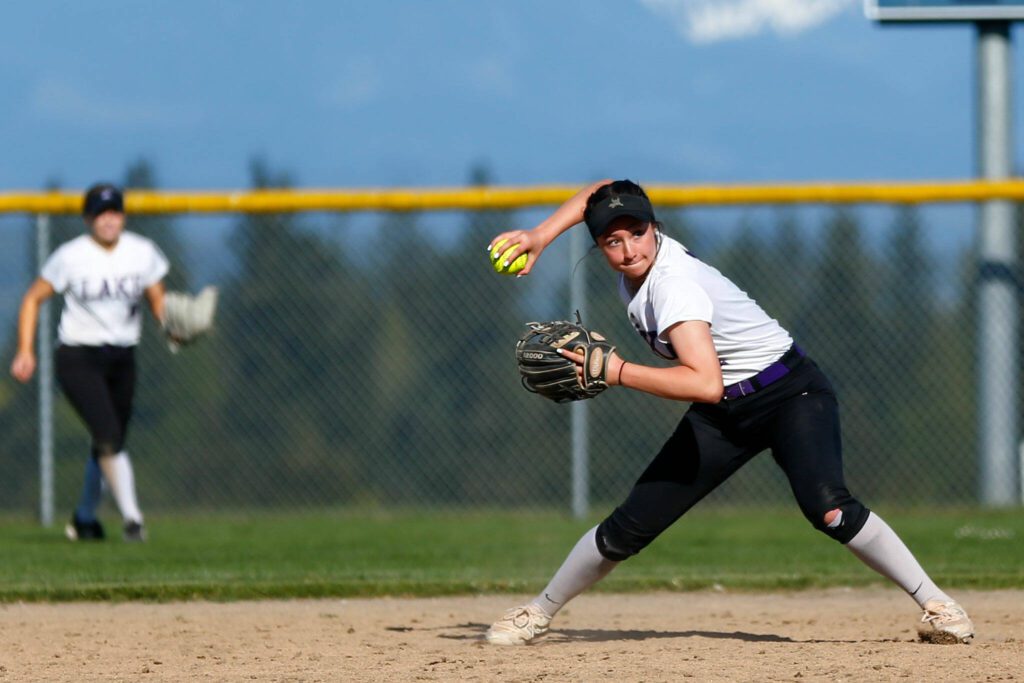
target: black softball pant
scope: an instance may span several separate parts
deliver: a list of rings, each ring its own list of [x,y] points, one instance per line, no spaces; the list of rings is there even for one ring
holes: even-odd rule
[[[56,351],[56,377],[63,391],[91,434],[93,456],[112,455],[122,451],[131,414],[136,377],[134,347],[104,346],[62,346]]]
[[[597,544],[605,558],[618,561],[638,553],[693,506],[761,451],[770,449],[774,459],[786,475],[801,511],[814,527],[845,544],[864,526],[869,511],[848,492],[843,475],[838,405],[831,384],[813,361],[805,357],[783,378],[753,394],[715,404],[692,404],[673,434],[635,484],[627,499],[598,527]],[[825,513],[837,509],[842,512],[841,523],[831,528],[824,522]]]

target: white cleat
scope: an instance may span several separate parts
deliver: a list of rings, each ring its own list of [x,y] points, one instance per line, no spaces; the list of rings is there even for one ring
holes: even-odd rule
[[[919,638],[924,642],[943,644],[968,644],[974,639],[974,627],[965,610],[956,602],[931,601],[925,604],[923,615],[918,625]]]
[[[510,609],[487,630],[485,637],[489,643],[497,645],[523,645],[528,644],[547,633],[552,618],[534,603]]]

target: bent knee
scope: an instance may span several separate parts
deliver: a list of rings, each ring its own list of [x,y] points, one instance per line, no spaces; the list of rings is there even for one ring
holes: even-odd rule
[[[826,508],[825,512],[807,516],[816,528],[840,543],[847,544],[860,530],[866,521],[870,511],[858,501],[848,496],[847,499],[841,502],[832,501]]]

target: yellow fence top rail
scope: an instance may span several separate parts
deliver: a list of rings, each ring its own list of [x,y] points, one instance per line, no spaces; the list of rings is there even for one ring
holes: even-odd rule
[[[576,192],[580,186],[546,185],[517,187],[504,186],[470,188],[310,189],[247,191],[128,191],[125,196],[126,212],[134,214],[217,213],[273,213],[307,211],[407,211],[512,209],[559,204]],[[788,204],[972,202],[994,200],[1024,200],[1024,178],[999,181],[966,180],[897,182],[831,182],[771,184],[677,185],[646,185],[655,206],[719,206]],[[0,192],[0,213],[78,214],[81,210],[82,192]]]

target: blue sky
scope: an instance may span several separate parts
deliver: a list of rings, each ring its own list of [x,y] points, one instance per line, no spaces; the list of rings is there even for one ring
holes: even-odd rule
[[[46,1],[10,4],[0,29],[0,50],[4,87],[0,89],[0,190],[35,189],[54,178],[67,187],[82,187],[99,178],[120,179],[128,163],[143,156],[154,163],[163,188],[212,189],[247,186],[249,160],[258,154],[304,187],[461,185],[473,163],[487,163],[499,183],[578,183],[603,175],[631,177],[646,182],[722,182],[859,179],[959,178],[974,175],[974,32],[968,25],[880,27],[866,20],[857,0],[508,0],[366,1],[100,0],[90,3]],[[1021,55],[1014,54],[1015,91],[1024,71]]]

